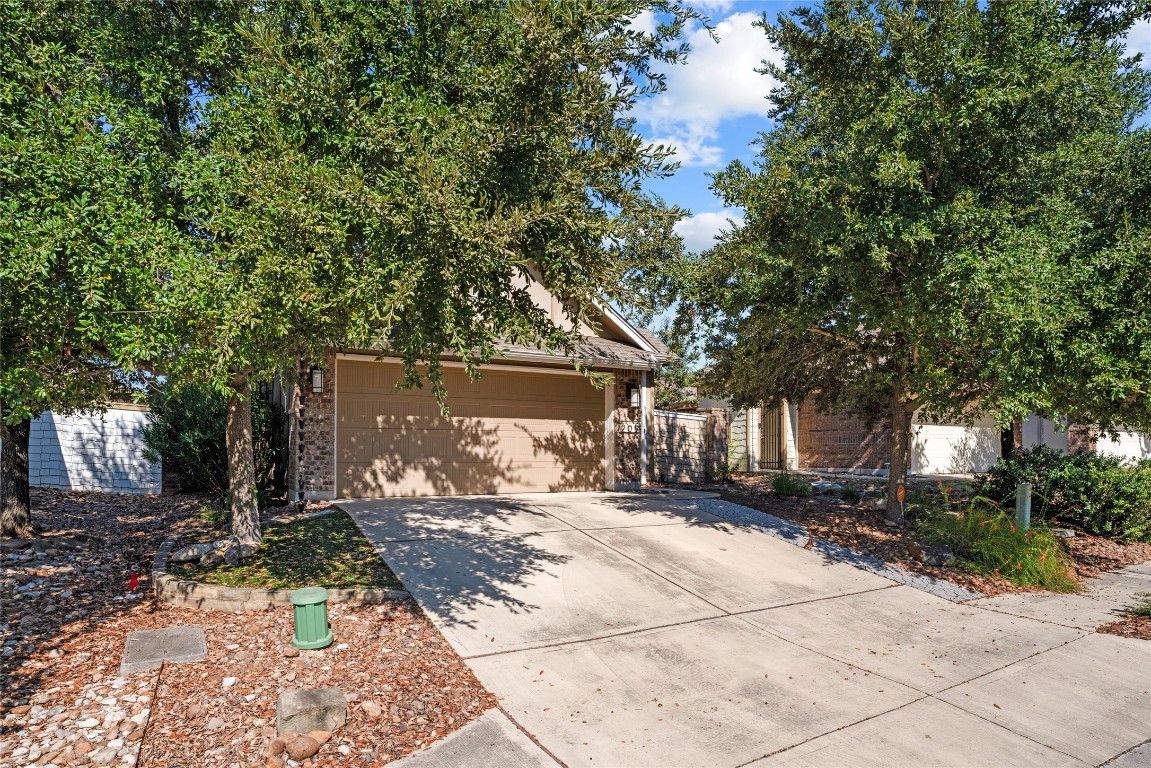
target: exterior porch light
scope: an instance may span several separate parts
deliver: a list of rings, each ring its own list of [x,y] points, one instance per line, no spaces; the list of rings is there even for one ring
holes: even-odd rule
[[[314,394],[322,394],[324,390],[324,380],[323,369],[318,366],[312,366],[309,372],[310,376],[311,390]]]
[[[627,392],[630,408],[639,408],[641,404],[640,399],[640,388],[630,382],[627,386]]]

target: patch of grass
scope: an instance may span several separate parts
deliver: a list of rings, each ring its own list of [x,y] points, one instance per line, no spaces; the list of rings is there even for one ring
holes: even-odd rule
[[[939,510],[928,511],[919,520],[919,531],[926,539],[950,546],[955,553],[959,564],[977,573],[999,576],[1021,586],[1037,587],[1057,592],[1076,592],[1080,587],[1074,576],[1072,562],[1053,533],[1044,525],[1040,524],[1026,531],[1018,531],[1014,521],[992,504],[984,508],[974,504],[968,510],[957,514]]]
[[[1139,602],[1123,611],[1127,616],[1138,616],[1151,618],[1151,593],[1139,593],[1135,596]]]
[[[309,586],[336,588],[373,588],[404,589],[401,584],[346,513],[336,512],[328,515],[267,526],[264,532],[264,543],[256,554],[238,566],[222,565],[204,569],[195,564],[171,564],[169,571],[181,578],[232,587],[272,589],[293,589]]]
[[[772,488],[778,494],[788,496],[810,496],[814,494],[814,490],[809,482],[799,477],[794,476],[788,473],[782,473],[774,477],[772,481]]]

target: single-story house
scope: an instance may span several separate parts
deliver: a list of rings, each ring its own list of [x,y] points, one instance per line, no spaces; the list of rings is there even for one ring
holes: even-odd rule
[[[474,383],[459,360],[444,359],[444,375],[450,416],[443,416],[430,388],[396,390],[402,375],[401,362],[369,349],[339,349],[299,371],[298,399],[284,387],[289,423],[288,498],[327,499],[632,489],[653,477],[654,372],[675,358],[655,335],[630,323],[623,315],[606,304],[598,306],[596,321],[579,329],[587,339],[578,351],[578,359],[595,371],[612,374],[613,384],[600,389],[573,368],[573,359],[532,348],[506,344]],[[558,323],[566,322],[560,301],[536,281],[528,285],[536,302]]]
[[[776,409],[750,408],[732,415],[730,455],[735,468],[740,471],[811,468],[827,471],[886,475],[890,445],[890,430],[879,425],[869,429],[861,420],[847,413],[822,413],[810,402],[784,404]],[[911,474],[971,474],[987,471],[1002,455],[1001,431],[989,416],[970,424],[934,422],[916,417],[912,424]],[[1089,430],[1071,428],[1034,415],[1024,420],[1020,437],[1023,448],[1044,444],[1064,451],[1088,448],[1130,459],[1151,458],[1151,436],[1123,430],[1115,439]]]

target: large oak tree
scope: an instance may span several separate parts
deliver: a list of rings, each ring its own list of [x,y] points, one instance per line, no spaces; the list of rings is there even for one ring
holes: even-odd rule
[[[1123,35],[1136,16],[1132,7],[1036,0],[980,3],[973,0],[832,0],[761,22],[784,63],[764,70],[777,81],[754,169],[736,161],[715,177],[714,189],[727,206],[744,208],[747,220],[701,258],[681,265],[687,298],[685,317],[707,318],[712,385],[743,404],[811,399],[824,410],[849,410],[892,427],[889,495],[906,479],[913,414],[967,420],[988,412],[1004,421],[1032,410],[1058,414],[1100,400],[1081,385],[1093,375],[1099,389],[1129,387],[1136,367],[1080,348],[1086,329],[1111,341],[1109,349],[1123,359],[1122,331],[1083,294],[1114,292],[1108,303],[1147,332],[1147,308],[1129,306],[1112,274],[1132,268],[1146,249],[1131,236],[1139,229],[1118,213],[1127,194],[1113,172],[1117,155],[1147,139],[1131,123],[1148,105],[1149,75],[1124,53]],[[1115,269],[1097,270],[1110,252]]]
[[[163,232],[164,239],[131,251],[113,243],[108,253],[127,262],[128,274],[158,258],[162,266],[147,271],[153,292],[137,303],[161,319],[145,337],[151,346],[124,344],[109,358],[120,365],[143,360],[175,381],[196,381],[222,391],[229,399],[230,502],[234,533],[251,545],[261,540],[252,466],[250,403],[254,384],[340,343],[381,348],[404,358],[410,386],[428,382],[443,396],[438,360],[445,353],[475,364],[488,361],[503,341],[571,351],[579,337],[532,303],[525,282],[533,274],[565,301],[571,320],[592,312],[594,298],[619,299],[624,275],[662,258],[679,243],[670,232],[678,213],[645,193],[643,181],[672,171],[664,150],[647,146],[626,114],[635,101],[662,88],[651,62],[676,62],[686,51],[677,41],[690,13],[669,3],[632,0],[599,3],[424,0],[405,2],[110,2],[81,4],[85,43],[61,70],[61,78],[92,71],[92,86],[117,108],[92,107],[94,97],[82,92],[70,100],[95,116],[89,138],[108,157],[107,137],[131,130],[126,161],[149,182],[108,194],[100,226],[135,194],[151,205],[138,230]],[[17,3],[10,38],[51,42],[51,24],[35,25],[35,5]],[[656,11],[664,21],[653,34],[632,23],[644,11]],[[46,206],[51,191],[33,191],[28,207]],[[22,163],[9,172],[21,184],[31,175]],[[26,361],[52,345],[30,342]],[[92,338],[106,344],[110,333],[99,325]],[[44,113],[56,120],[59,107],[44,102]],[[93,179],[83,179],[76,194],[93,188]],[[50,134],[66,144],[67,129]]]

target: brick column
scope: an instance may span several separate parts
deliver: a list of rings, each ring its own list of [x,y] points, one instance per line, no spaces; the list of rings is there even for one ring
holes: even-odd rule
[[[335,498],[335,447],[334,440],[335,414],[336,361],[334,353],[328,353],[321,365],[324,372],[323,392],[319,394],[313,393],[309,373],[311,363],[305,363],[300,372],[301,390],[299,402],[299,481],[302,498],[312,500],[323,500]]]

